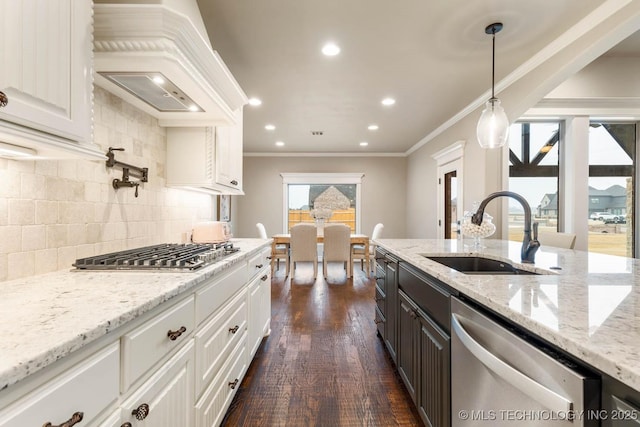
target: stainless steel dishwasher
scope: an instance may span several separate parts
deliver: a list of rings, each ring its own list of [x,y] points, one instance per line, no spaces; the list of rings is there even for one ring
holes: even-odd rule
[[[553,351],[540,345],[517,330],[511,330],[481,311],[452,296],[451,339],[452,427],[479,426],[545,426],[598,426],[597,411],[600,407],[600,376],[567,360]]]

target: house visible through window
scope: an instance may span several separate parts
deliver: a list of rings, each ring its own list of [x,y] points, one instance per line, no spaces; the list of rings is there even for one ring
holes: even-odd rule
[[[634,253],[634,187],[636,147],[636,123],[616,123],[592,122],[589,131],[589,230],[588,243],[589,251],[632,257]]]
[[[285,207],[284,229],[289,232],[292,226],[299,223],[314,223],[320,228],[329,223],[342,223],[348,225],[353,233],[360,233],[360,190],[362,174],[337,173],[311,174],[282,173]]]

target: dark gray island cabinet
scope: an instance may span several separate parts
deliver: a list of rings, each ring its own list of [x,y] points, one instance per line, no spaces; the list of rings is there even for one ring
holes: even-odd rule
[[[379,300],[380,292],[378,288],[381,283],[385,290],[383,302],[385,309],[383,333],[378,322],[379,332],[414,403],[425,425],[434,426],[450,426],[450,304],[449,299],[452,291],[445,285],[378,248],[376,254],[377,270],[378,274],[376,296],[378,303],[376,310],[376,322],[380,317]]]
[[[584,399],[577,398],[567,405],[568,413],[575,412],[575,419],[521,425],[564,425],[616,427],[627,426],[640,426],[640,393],[589,363],[561,349],[514,321],[504,314],[500,314],[471,297],[458,284],[456,280],[440,273],[431,275],[425,266],[405,260],[401,252],[378,245],[376,251],[376,301],[375,316],[378,333],[421,417],[426,426],[441,427],[474,425],[460,419],[455,393],[461,393],[452,379],[452,366],[459,366],[460,354],[458,335],[452,320],[452,301],[463,301],[493,320],[510,334],[525,340],[542,353],[575,371],[584,373],[585,389],[591,388],[590,393],[584,393]],[[494,416],[495,425],[509,425],[507,417],[519,415],[513,411],[501,413],[492,409],[484,412],[480,409],[471,414],[487,418],[481,419],[489,425],[494,425],[490,420]],[[492,402],[490,396],[478,408],[488,407],[509,408],[506,403]],[[545,416],[546,411],[530,411],[526,416]],[[529,371],[525,365],[523,372]]]

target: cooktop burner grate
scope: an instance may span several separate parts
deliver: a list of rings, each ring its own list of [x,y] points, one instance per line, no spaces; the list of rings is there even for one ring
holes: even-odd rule
[[[220,243],[216,244],[162,244],[111,253],[90,257],[77,259],[73,265],[77,270],[148,270],[171,269],[194,270],[217,261],[226,256],[237,252],[240,248],[235,248],[232,243]]]

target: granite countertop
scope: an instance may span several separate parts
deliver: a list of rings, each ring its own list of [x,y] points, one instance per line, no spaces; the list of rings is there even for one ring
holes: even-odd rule
[[[636,390],[640,389],[640,260],[573,250],[546,247],[542,246],[536,254],[535,265],[519,263],[521,243],[490,239],[483,241],[485,247],[474,253],[460,241],[453,240],[405,239],[380,239],[375,242],[380,246],[481,304],[560,348],[570,354]],[[509,262],[517,268],[544,273],[540,275],[464,275],[423,256],[444,256],[452,254],[469,256],[477,255]],[[560,267],[561,271],[550,268]]]
[[[256,239],[232,239],[234,244],[240,251],[204,268],[192,272],[164,271],[151,272],[115,271],[62,271],[15,280],[0,283],[0,323],[4,325],[0,347],[0,391],[61,358],[81,348],[156,307],[166,301],[178,296],[251,256],[270,244],[270,240]]]

